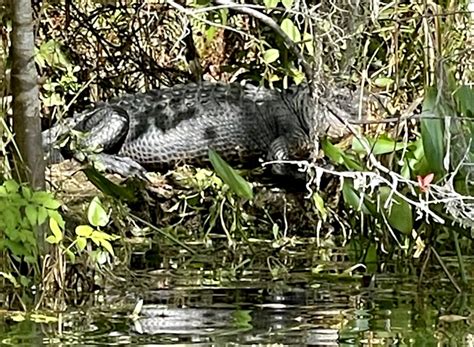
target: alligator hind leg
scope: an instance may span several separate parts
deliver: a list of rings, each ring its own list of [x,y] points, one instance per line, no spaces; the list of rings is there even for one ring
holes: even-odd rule
[[[115,105],[107,105],[99,109],[95,115],[82,125],[88,133],[79,143],[80,147],[90,149],[101,148],[104,152],[90,156],[90,160],[98,159],[99,163],[109,172],[119,174],[124,177],[135,176],[147,180],[146,175],[146,170],[139,164],[130,158],[116,155],[119,151],[129,131],[129,114],[122,108]]]
[[[271,143],[269,151],[267,158],[270,161],[282,161],[281,163],[277,162],[277,163],[272,164],[272,170],[273,174],[280,176],[289,176],[293,177],[297,179],[302,179],[305,177],[304,173],[298,171],[296,166],[288,163],[283,162],[291,159],[289,154],[290,150],[290,144],[287,138],[282,135],[275,140]]]
[[[65,122],[43,132],[43,146],[47,152],[55,154],[55,149],[51,148],[54,142],[58,141],[60,137],[74,130],[86,133],[77,140],[73,148],[67,148],[62,149],[62,153],[67,157],[72,157],[83,163],[86,156],[93,161],[97,159],[107,171],[120,174],[125,177],[134,176],[145,179],[146,170],[140,165],[131,159],[126,157],[121,157],[117,155],[129,131],[129,114],[122,108],[115,105],[102,105],[91,111],[83,113],[65,121]],[[86,153],[95,152],[98,149],[102,149],[102,153],[90,155]]]

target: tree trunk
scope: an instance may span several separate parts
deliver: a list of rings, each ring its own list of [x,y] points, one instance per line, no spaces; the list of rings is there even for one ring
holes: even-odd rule
[[[15,138],[19,151],[16,155],[15,163],[20,180],[29,182],[34,189],[45,189],[45,167],[42,147],[37,78],[37,73],[34,60],[34,33],[32,15],[31,0],[11,0],[13,27],[11,38],[12,45],[11,52],[12,63],[11,82],[13,101],[13,127]]]
[[[41,128],[39,109],[39,91],[37,82],[38,78],[34,58],[34,31],[32,13],[31,0],[10,0],[12,12],[11,57],[12,64],[11,77],[11,85],[13,101],[13,129],[18,152],[14,150],[15,165],[18,178],[21,182],[28,182],[33,189],[45,189],[45,167],[44,156],[42,147]],[[40,254],[47,254],[48,246],[45,240],[45,224],[36,228],[37,243]]]

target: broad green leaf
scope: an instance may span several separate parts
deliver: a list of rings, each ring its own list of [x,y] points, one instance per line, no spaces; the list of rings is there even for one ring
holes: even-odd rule
[[[343,190],[343,198],[346,203],[357,211],[361,211],[365,214],[370,214],[370,212],[363,202],[361,204],[361,199],[358,192],[355,191],[352,184],[347,181],[345,181],[344,180],[342,192]]]
[[[50,230],[51,230],[53,234],[56,241],[55,243],[61,242],[63,238],[63,234],[56,220],[52,218],[50,218],[49,221]],[[49,240],[48,242],[50,242]]]
[[[107,213],[102,206],[102,205],[98,197],[94,197],[89,206],[88,211],[88,219],[90,224],[97,227],[101,226],[102,227],[108,224],[109,218]]]
[[[59,239],[58,241],[57,238],[53,235],[49,235],[51,236],[46,237],[46,241],[51,244],[55,244],[59,243]]]
[[[113,248],[110,242],[106,240],[102,239],[101,239],[100,243],[102,247],[106,249],[111,256],[114,256],[114,253]]]
[[[282,0],[282,3],[285,8],[289,10],[292,8],[293,4],[293,0]]]
[[[290,70],[292,74],[293,80],[294,80],[296,85],[297,85],[301,84],[304,80],[305,78],[305,74],[301,71],[295,68],[291,68]]]
[[[8,193],[10,193],[10,194],[18,192],[20,186],[19,185],[16,181],[12,180],[8,180],[4,182],[3,185]]]
[[[76,259],[76,255],[69,249],[65,249],[65,251],[64,251],[66,255],[67,255],[70,260],[72,264],[75,264]]]
[[[364,263],[366,266],[368,274],[369,273],[375,273],[377,270],[377,250],[375,245],[371,243],[369,246],[365,255]]]
[[[25,209],[25,213],[28,220],[31,226],[36,226],[38,223],[38,212],[37,208],[33,205],[27,205]]]
[[[413,228],[413,218],[411,205],[404,200],[398,196],[393,194],[392,197],[393,201],[392,201],[390,210],[384,212],[389,223],[391,227],[405,234],[409,235]],[[380,192],[381,202],[382,206],[384,206],[391,193],[391,189],[388,187],[380,187]]]
[[[390,78],[385,77],[381,77],[376,79],[375,79],[374,83],[377,87],[384,88],[389,86],[393,84],[394,82],[394,80]]]
[[[215,171],[220,178],[239,196],[243,198],[249,199],[249,200],[253,198],[253,193],[251,185],[242,177],[217,154],[214,150],[210,149],[208,154]]]
[[[65,223],[62,217],[58,212],[59,211],[53,210],[48,210],[50,209],[46,210],[49,217],[55,220],[61,228],[64,228],[65,224]]]
[[[299,30],[294,24],[292,20],[288,18],[286,18],[282,21],[281,26],[281,28],[289,37],[292,41],[296,42],[300,42],[301,40],[301,35]]]
[[[55,199],[53,197],[50,193],[42,191],[38,191],[33,193],[32,197],[32,201],[33,201],[42,206],[46,208],[54,210],[58,209],[61,205],[61,203]]]
[[[137,200],[134,194],[133,189],[126,186],[122,186],[115,183],[111,181],[103,175],[96,169],[91,165],[83,170],[90,182],[101,191],[105,194],[110,196],[116,198],[127,201],[133,202]]]
[[[26,198],[24,199],[30,200],[32,196],[32,191],[29,187],[23,186],[21,187],[22,195]]]
[[[403,161],[403,165],[402,165],[400,174],[406,179],[410,179],[411,175],[411,173],[409,161],[406,157]]]
[[[355,152],[362,153],[366,153],[365,146],[369,148],[372,154],[377,155],[385,154],[400,150],[405,148],[406,144],[402,142],[397,142],[394,140],[387,137],[382,137],[375,139],[367,137],[358,138],[354,137],[352,141],[352,148]],[[360,140],[365,141],[365,145],[364,147]]]
[[[76,245],[77,249],[81,252],[86,248],[87,244],[87,239],[83,237],[79,236],[76,239]]]
[[[80,225],[76,227],[75,231],[76,235],[81,236],[87,238],[91,237],[94,230],[91,226],[87,225]]]
[[[39,206],[37,211],[38,213],[38,223],[39,225],[43,224],[46,220],[48,216],[48,214],[46,208],[42,206]]]
[[[421,133],[424,151],[426,158],[431,170],[430,171],[439,175],[444,172],[443,163],[445,150],[444,149],[444,128],[443,119],[421,118]],[[429,117],[439,117],[442,115],[436,110],[438,109],[437,100],[437,91],[433,88],[428,88],[425,97],[422,115]]]
[[[454,94],[454,96],[458,106],[459,111],[464,115],[468,117],[474,117],[474,88],[466,85],[462,85]]]
[[[22,256],[26,256],[30,254],[30,253],[21,243],[8,239],[10,240],[5,240],[5,245],[14,255],[19,257]]]
[[[109,234],[98,230],[94,230],[91,236],[91,238],[108,240],[115,240],[119,238],[118,236]]]
[[[278,59],[279,57],[279,51],[276,49],[267,49],[263,54],[263,59],[266,64],[268,64],[272,63]]]
[[[268,9],[271,9],[277,6],[279,2],[279,0],[264,0],[265,7]]]
[[[55,199],[51,196],[49,200],[48,198],[44,203],[43,206],[46,208],[56,210],[61,206],[61,203]]]
[[[321,142],[321,143],[323,151],[327,157],[336,163],[341,164],[343,163],[343,160],[342,155],[343,151],[339,148],[334,145],[326,138]]]

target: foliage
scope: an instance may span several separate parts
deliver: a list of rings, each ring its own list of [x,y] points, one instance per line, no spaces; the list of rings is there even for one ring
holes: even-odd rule
[[[109,223],[109,216],[103,207],[99,199],[95,196],[89,204],[87,216],[90,225],[80,225],[75,228],[75,234],[67,248],[64,243],[65,237],[63,230],[65,225],[61,226],[54,219],[50,219],[49,224],[52,235],[48,236],[47,240],[50,244],[54,244],[59,246],[63,253],[69,257],[72,263],[76,263],[76,255],[80,254],[87,249],[90,257],[99,264],[104,264],[109,256],[114,257],[114,251],[110,242],[117,239],[119,237],[100,230]]]
[[[49,218],[59,225],[64,225],[64,221],[58,211],[61,204],[55,199],[51,193],[43,191],[34,191],[26,185],[21,185],[13,180],[6,180],[0,187],[0,251],[5,251],[14,259],[18,262],[25,262],[31,265],[36,270],[36,274],[39,274],[38,263],[38,250],[37,229]]]
[[[66,98],[69,94],[69,98],[78,93],[80,85],[76,74],[81,68],[73,65],[66,56],[59,42],[52,39],[42,43],[36,51],[35,60],[40,71],[44,73],[46,70],[50,70],[51,75],[42,86],[44,91],[41,95],[41,100],[46,107],[61,106],[66,106]]]
[[[253,193],[251,187],[251,185],[247,182],[229,165],[213,150],[209,150],[209,157],[212,164],[216,172],[223,180],[238,196],[251,200],[253,197]]]

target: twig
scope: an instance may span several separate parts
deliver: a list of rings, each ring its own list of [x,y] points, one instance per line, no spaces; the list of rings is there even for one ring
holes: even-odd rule
[[[443,270],[447,276],[450,281],[458,292],[460,293],[463,291],[462,290],[452,275],[447,268],[443,261],[441,257],[437,252],[433,246],[430,246],[431,251],[432,251],[440,265]]]

